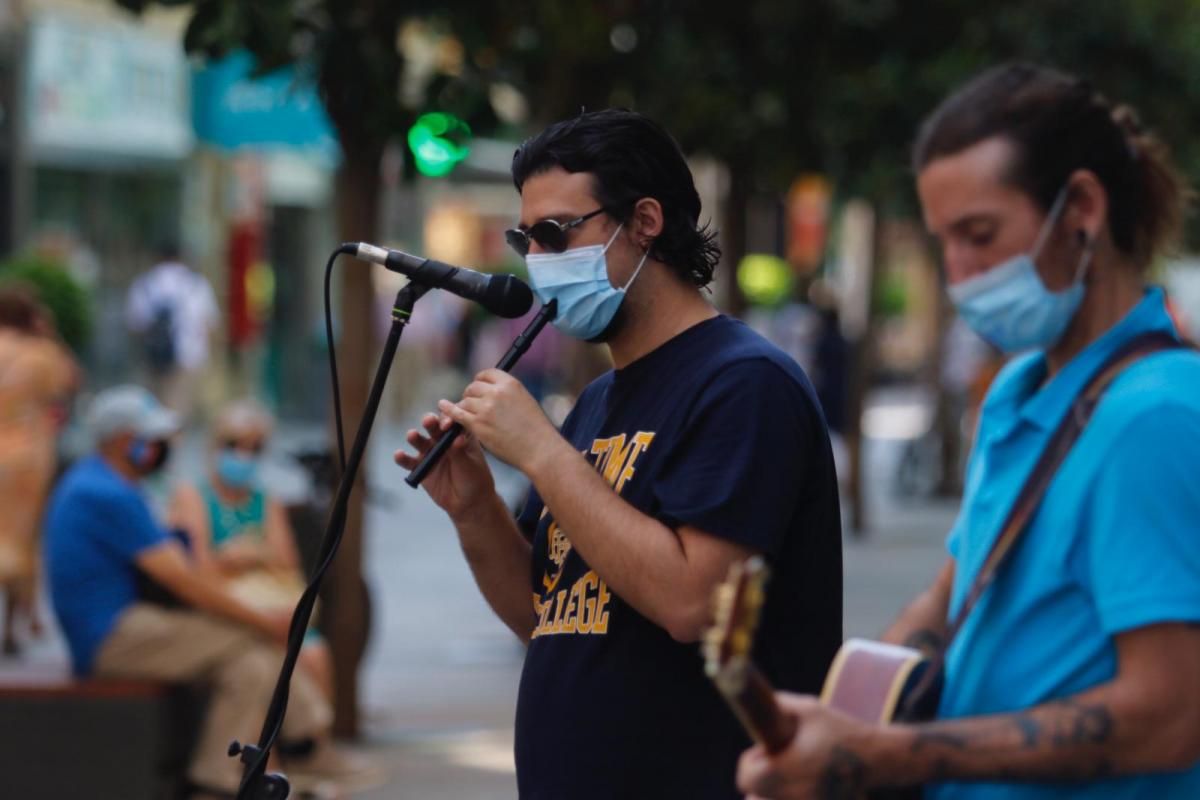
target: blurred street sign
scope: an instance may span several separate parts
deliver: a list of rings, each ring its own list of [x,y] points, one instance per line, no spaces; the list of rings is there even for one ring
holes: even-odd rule
[[[246,51],[238,51],[195,71],[193,78],[193,120],[197,136],[203,141],[222,149],[259,152],[298,151],[325,161],[328,166],[334,166],[341,157],[337,138],[312,81],[295,67],[284,67],[261,76],[253,76],[254,58]]]

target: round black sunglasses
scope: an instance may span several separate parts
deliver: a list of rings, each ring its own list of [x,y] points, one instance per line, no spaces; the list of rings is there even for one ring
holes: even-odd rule
[[[531,241],[535,242],[544,250],[555,253],[560,253],[566,250],[569,230],[606,211],[603,207],[564,223],[549,219],[538,221],[527,229],[519,228],[508,229],[505,233],[506,242],[522,257],[528,255]]]

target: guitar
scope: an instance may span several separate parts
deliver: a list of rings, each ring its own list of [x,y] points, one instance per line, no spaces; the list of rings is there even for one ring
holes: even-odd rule
[[[751,661],[751,651],[770,570],[759,556],[732,565],[728,578],[714,590],[714,624],[706,632],[702,646],[707,673],[752,738],[773,755],[788,747],[797,732],[797,720],[777,704],[772,686]],[[827,675],[820,698],[823,703],[861,721],[878,724],[894,721],[917,721],[934,717],[938,692],[925,688],[921,678],[929,667],[929,660],[915,649],[861,639],[850,639],[841,646]],[[869,796],[874,800],[920,798],[920,788],[905,789],[872,791]]]

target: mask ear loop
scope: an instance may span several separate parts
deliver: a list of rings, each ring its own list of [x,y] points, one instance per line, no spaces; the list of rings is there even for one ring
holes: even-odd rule
[[[619,234],[623,227],[623,221],[614,232],[604,247],[602,252],[606,254],[611,245]]]
[[[648,257],[649,249],[647,248],[644,252],[642,257],[634,273],[623,287],[621,287],[620,291],[625,292],[633,283],[643,267]]]
[[[1073,285],[1082,283],[1084,278],[1093,258],[1097,242],[1097,237],[1093,236],[1087,238],[1082,255],[1073,280]]]
[[[1056,224],[1065,204],[1068,195],[1069,183],[1061,188],[1052,205],[1035,242],[1031,255],[1032,259],[1036,261],[1051,232]]]

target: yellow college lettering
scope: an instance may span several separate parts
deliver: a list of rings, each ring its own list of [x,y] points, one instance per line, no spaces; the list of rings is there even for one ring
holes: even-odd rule
[[[531,638],[547,635],[570,634],[587,634],[602,635],[608,632],[609,608],[612,596],[604,581],[598,578],[594,571],[589,571],[573,584],[570,590],[562,589],[544,600],[534,595],[534,610],[538,617],[538,623]]]
[[[626,435],[622,434],[612,437],[594,440],[590,453],[597,456],[595,467],[609,485],[619,494],[628,480],[634,475],[636,462],[641,453],[647,449],[654,439],[655,433],[642,431],[635,434],[626,445]]]
[[[588,571],[568,589],[557,588],[573,545],[555,519],[547,527],[546,541],[548,565],[542,581],[543,590],[541,595],[534,593],[533,604],[537,622],[531,637],[565,634],[607,635],[612,595],[605,582],[593,571]],[[596,457],[594,467],[618,495],[635,474],[637,460],[649,447],[656,436],[653,432],[640,431],[629,437],[625,434],[594,440],[589,453]],[[543,507],[541,517],[546,516],[548,509]]]

